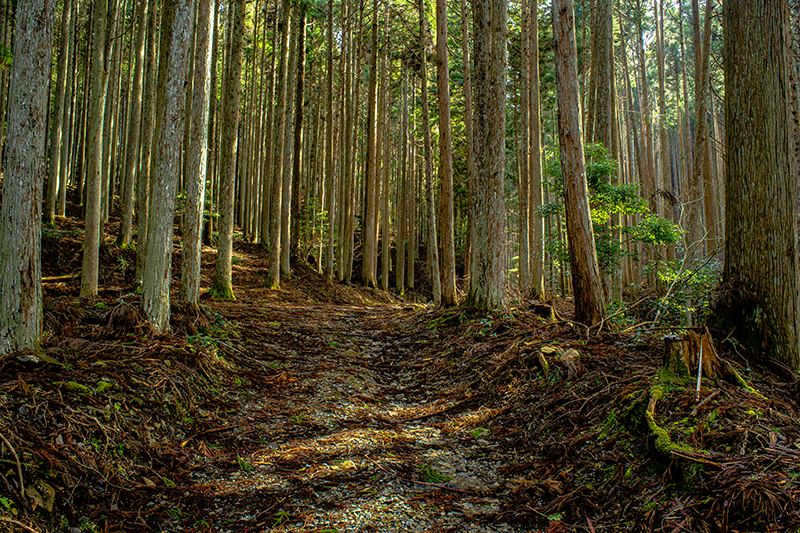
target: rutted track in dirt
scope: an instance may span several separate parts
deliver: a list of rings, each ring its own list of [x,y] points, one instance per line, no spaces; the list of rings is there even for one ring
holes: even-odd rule
[[[497,511],[498,502],[493,495],[502,486],[496,470],[506,462],[488,432],[477,432],[466,439],[457,439],[443,429],[450,401],[416,384],[416,376],[402,365],[430,340],[403,328],[411,313],[408,307],[386,305],[375,307],[300,305],[257,306],[250,302],[227,307],[227,315],[241,324],[241,341],[261,367],[244,374],[250,392],[240,395],[227,429],[205,436],[217,459],[198,465],[191,477],[189,512],[204,519],[213,531],[336,531],[340,532],[513,531],[507,524],[481,525],[481,516]]]

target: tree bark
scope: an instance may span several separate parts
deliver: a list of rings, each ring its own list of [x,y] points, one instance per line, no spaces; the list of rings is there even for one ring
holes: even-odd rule
[[[8,136],[5,150],[3,196],[0,211],[0,355],[25,349],[39,351],[42,333],[41,239],[42,199],[46,155],[45,138],[48,96],[50,81],[55,0],[20,0],[17,7],[13,63],[9,88]]]
[[[130,101],[131,106],[128,117],[126,156],[123,181],[124,187],[122,195],[120,232],[117,239],[117,245],[122,248],[130,247],[132,241],[134,192],[135,180],[140,149],[140,135],[142,112],[142,97],[145,56],[144,57],[147,26],[148,2],[143,0],[139,5],[137,19],[139,23],[136,40],[135,49],[136,61]]]
[[[208,157],[208,132],[210,108],[210,93],[211,61],[212,43],[216,20],[213,0],[198,0],[198,8],[195,47],[195,56],[191,129],[188,144],[186,186],[186,219],[183,237],[181,272],[181,281],[179,295],[181,300],[197,305],[200,293],[201,253],[202,247],[202,223],[205,201],[205,187]]]
[[[427,59],[427,50],[424,0],[419,0],[420,39],[421,61],[421,85],[423,136],[425,165],[424,169],[428,194],[428,254],[430,258],[430,264],[433,292],[434,307],[439,307],[441,303],[441,283],[435,209],[435,200],[432,169],[433,159],[431,142],[430,119],[428,98]]]
[[[88,167],[86,175],[86,207],[81,286],[80,297],[91,297],[97,295],[99,275],[99,251],[102,238],[101,215],[102,157],[103,148],[102,137],[105,116],[106,82],[107,75],[105,61],[106,22],[108,5],[106,0],[98,0],[93,3],[92,18],[92,33],[93,47],[91,65],[91,92],[87,114],[92,119],[87,121],[88,128],[86,136]]]
[[[724,67],[726,75],[725,100],[726,128],[726,248],[723,280],[727,285],[752,292],[755,298],[751,309],[732,309],[730,315],[742,321],[742,315],[754,315],[751,326],[760,337],[767,353],[795,370],[800,369],[800,318],[797,233],[795,222],[796,183],[793,174],[793,150],[788,109],[789,89],[787,69],[788,6],[787,1],[741,0],[737,2],[725,2],[723,7],[725,35]]]
[[[171,273],[173,244],[173,228],[176,186],[180,171],[180,153],[184,130],[187,71],[191,46],[192,29],[194,24],[193,0],[178,0],[175,9],[170,42],[169,61],[165,89],[164,108],[157,148],[158,157],[151,195],[152,207],[148,220],[147,233],[146,265],[143,279],[142,306],[146,316],[156,331],[163,332],[169,330]]]
[[[506,282],[507,271],[506,254],[504,183],[505,163],[506,44],[507,40],[507,5],[505,0],[473,0],[473,30],[475,37],[475,60],[476,74],[474,120],[474,140],[476,171],[471,205],[473,214],[470,288],[467,302],[478,308],[489,310],[507,308]]]
[[[68,76],[67,69],[70,47],[70,30],[72,18],[72,0],[65,0],[63,4],[61,27],[61,36],[58,60],[56,90],[54,112],[52,124],[52,133],[50,137],[50,162],[45,205],[45,219],[50,225],[55,225],[56,200],[58,195],[61,159],[61,152],[65,150],[64,121],[64,114],[67,80]]]
[[[576,64],[576,48],[574,22],[574,5],[572,0],[555,0],[553,6],[553,18],[558,111],[558,127],[569,246],[570,263],[575,297],[575,321],[590,326],[598,323],[605,317],[606,307],[594,243],[594,239],[589,210],[588,197],[583,148],[580,130],[579,103],[579,91]]]
[[[220,185],[219,189],[220,211],[219,236],[214,279],[211,291],[212,298],[233,299],[232,268],[235,181],[236,177],[236,161],[241,94],[241,81],[245,12],[245,0],[235,0],[232,6],[231,46],[227,70],[225,74],[223,91],[224,97],[222,112],[222,139],[220,145]]]
[[[363,237],[362,241],[363,245],[361,282],[367,287],[377,287],[378,225],[378,160],[378,156],[377,83],[378,13],[378,1],[373,0],[373,19],[371,27],[369,75],[367,99],[367,122],[366,127],[367,145],[365,182],[365,209],[362,224]]]

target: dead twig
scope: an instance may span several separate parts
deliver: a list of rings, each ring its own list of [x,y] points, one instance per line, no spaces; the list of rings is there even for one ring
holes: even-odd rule
[[[16,520],[4,517],[0,517],[0,522],[4,522],[12,524],[22,528],[27,531],[31,533],[39,533],[38,531]]]
[[[2,433],[0,433],[0,438],[10,450],[12,453],[16,462],[19,477],[20,487],[20,495],[24,502],[25,500],[25,490],[23,477],[21,463],[15,450],[10,443]]]

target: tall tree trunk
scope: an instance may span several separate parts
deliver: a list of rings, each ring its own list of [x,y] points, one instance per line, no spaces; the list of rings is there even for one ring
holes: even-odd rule
[[[694,38],[695,52],[695,98],[696,120],[694,162],[690,181],[688,185],[686,233],[686,248],[689,258],[696,261],[703,256],[703,246],[708,228],[704,221],[704,169],[708,145],[707,100],[708,78],[708,55],[709,49],[702,43],[700,33],[699,7],[698,0],[692,0],[692,6],[695,34]],[[705,32],[710,46],[711,12],[712,0],[707,0]]]
[[[281,211],[283,191],[283,146],[287,141],[284,134],[286,117],[288,74],[291,2],[284,0],[282,8],[281,26],[281,42],[276,95],[278,106],[276,113],[278,119],[273,137],[273,158],[270,217],[269,244],[269,268],[266,285],[272,289],[278,289],[280,285],[281,264],[280,266],[282,241],[281,234]]]
[[[58,193],[61,159],[61,152],[65,150],[64,123],[64,113],[67,81],[68,75],[67,68],[70,49],[70,30],[72,19],[72,0],[65,0],[63,4],[61,27],[61,36],[58,60],[56,90],[54,112],[52,124],[52,134],[50,138],[50,164],[48,177],[47,190],[44,212],[45,219],[50,225],[55,225],[56,201]]]
[[[505,162],[506,43],[507,39],[507,5],[505,0],[473,0],[473,27],[475,38],[476,77],[474,119],[476,173],[472,198],[472,212],[474,216],[472,231],[472,251],[470,285],[468,302],[476,307],[489,310],[507,308],[506,281],[507,271],[506,254],[504,184]]]
[[[438,308],[441,304],[441,285],[435,209],[435,201],[432,166],[433,162],[431,139],[429,105],[428,101],[427,56],[427,29],[425,23],[425,18],[424,0],[419,0],[420,34],[421,64],[421,89],[423,134],[426,184],[428,192],[428,250],[430,261],[434,306]]]
[[[579,101],[580,97],[576,66],[576,50],[574,20],[574,5],[572,0],[553,0],[553,19],[558,109],[558,125],[570,261],[575,299],[575,321],[588,325],[598,324],[605,316],[606,307],[597,259],[589,210],[588,197],[583,148],[580,132]]]
[[[545,235],[544,220],[537,210],[543,204],[541,127],[538,22],[538,2],[534,0],[531,9],[531,20],[529,32],[530,43],[529,48],[531,54],[529,70],[530,79],[529,114],[530,144],[528,152],[529,162],[529,174],[528,215],[530,220],[529,239],[529,252],[531,256],[531,273],[530,296],[536,299],[541,299],[545,298],[544,276],[545,272],[545,260],[544,243]]]
[[[398,193],[397,223],[398,227],[398,234],[396,252],[397,263],[396,276],[396,290],[398,294],[403,294],[405,290],[406,269],[405,269],[408,244],[408,236],[407,187],[407,182],[409,150],[408,136],[409,128],[408,91],[408,66],[403,63],[403,100],[401,133],[401,150],[400,163],[401,169],[400,182],[397,187]]]
[[[245,14],[245,0],[235,0],[232,6],[231,46],[228,66],[224,79],[222,117],[222,140],[220,144],[220,212],[219,235],[214,279],[210,294],[213,298],[234,299],[232,280],[232,264],[235,184],[236,176],[236,162],[241,94],[241,79]]]
[[[759,352],[765,346],[768,354],[795,370],[800,369],[800,318],[797,232],[795,222],[796,183],[793,173],[793,157],[790,119],[788,111],[789,91],[787,68],[788,5],[786,1],[742,0],[724,3],[725,48],[724,53],[725,80],[726,150],[726,248],[723,278],[726,287],[750,292],[754,296],[747,309],[738,308],[728,310],[732,325],[745,330],[735,334],[740,338],[755,335],[763,339],[754,349]],[[752,317],[752,323],[742,323]]]
[[[91,63],[91,94],[87,113],[91,118],[87,123],[88,129],[86,136],[88,166],[86,178],[86,207],[83,261],[80,297],[91,297],[98,294],[99,264],[99,250],[102,237],[101,218],[101,203],[102,139],[107,84],[106,80],[107,76],[105,56],[107,0],[96,0],[93,4],[92,17],[93,21],[92,28],[93,49]]]
[[[531,108],[530,104],[531,88],[530,67],[531,63],[530,36],[530,23],[532,7],[530,0],[522,0],[521,4],[520,69],[520,90],[519,115],[520,130],[518,134],[519,153],[518,158],[519,177],[518,182],[519,245],[519,271],[518,280],[519,288],[522,294],[528,294],[531,285],[530,248],[531,239],[529,233],[531,228],[530,197],[530,166],[531,162],[530,151],[531,132],[530,127],[530,116]]]
[[[183,237],[181,272],[180,299],[196,306],[199,301],[202,240],[202,222],[204,210],[208,154],[208,132],[210,104],[211,53],[216,17],[213,0],[198,0],[197,21],[195,44],[195,58],[193,87],[191,131],[187,141],[188,147],[186,185],[186,220]]]
[[[140,135],[142,111],[142,97],[145,56],[145,44],[147,27],[148,1],[140,1],[137,13],[138,27],[135,48],[136,61],[130,101],[131,106],[128,118],[126,156],[123,181],[124,187],[122,195],[120,232],[117,239],[117,245],[122,248],[130,247],[132,241],[134,192],[135,180],[140,149]]]
[[[46,149],[45,145],[48,93],[50,88],[51,62],[55,0],[19,0],[17,7],[13,63],[9,88],[8,141],[5,148],[3,198],[0,214],[0,354],[6,354],[25,349],[39,351],[42,333],[41,239],[42,191],[45,173]]]
[[[467,0],[461,0],[462,42],[462,55],[464,94],[464,119],[466,144],[465,149],[465,155],[467,171],[467,222],[464,251],[464,275],[469,277],[471,270],[471,237],[474,214],[472,210],[473,203],[471,198],[474,184],[475,169],[472,94],[469,41],[469,18],[467,14]]]
[[[173,228],[176,185],[180,174],[180,153],[184,129],[187,75],[194,18],[193,0],[177,0],[174,13],[169,50],[169,65],[166,79],[164,108],[157,148],[158,157],[151,195],[152,207],[148,220],[147,233],[146,265],[143,279],[142,306],[146,316],[156,331],[163,332],[169,330],[171,270],[171,260],[173,248]]]
[[[365,215],[362,224],[363,235],[362,242],[362,271],[361,280],[364,285],[371,287],[377,287],[378,211],[378,157],[377,146],[378,142],[377,97],[377,77],[378,19],[378,1],[373,0],[373,18],[371,30],[370,45],[369,75],[367,101],[368,114],[366,127],[367,141],[366,169],[365,176]]]
[[[329,0],[328,4],[329,10],[329,15],[327,33],[326,84],[326,150],[325,167],[326,171],[325,178],[327,182],[327,206],[326,204],[328,226],[326,264],[326,278],[329,284],[333,282],[334,272],[334,232],[336,217],[335,209],[336,205],[336,170],[334,164],[334,133],[333,92],[333,0]]]
[[[294,152],[294,105],[297,86],[296,72],[299,56],[300,27],[298,21],[293,21],[290,45],[290,59],[287,74],[287,99],[285,110],[283,154],[282,152],[283,186],[281,209],[281,236],[280,265],[281,276],[290,277],[290,253],[291,243],[290,228],[291,202],[293,194],[293,182],[292,178],[293,170],[292,164]],[[296,11],[302,9],[298,7]]]
[[[437,0],[436,5],[437,37],[436,41],[437,55],[437,78],[439,121],[439,175],[441,187],[440,200],[440,217],[442,242],[441,295],[442,305],[448,307],[456,305],[455,250],[453,182],[453,168],[450,109],[449,68],[447,45],[447,15],[446,0]]]
[[[148,39],[145,68],[146,76],[146,87],[142,107],[141,149],[136,188],[136,207],[137,223],[136,262],[134,288],[138,290],[141,286],[145,268],[146,250],[147,222],[149,217],[151,169],[152,169],[156,98],[158,62],[157,49],[157,24],[160,17],[156,16],[156,6],[152,5],[149,12],[147,26]]]
[[[290,218],[291,230],[291,252],[296,261],[300,257],[300,214],[301,176],[303,165],[303,139],[304,129],[303,113],[305,93],[306,45],[306,9],[301,7],[299,15],[299,36],[297,50],[297,76],[295,93],[294,138],[294,151],[292,177],[291,212]]]

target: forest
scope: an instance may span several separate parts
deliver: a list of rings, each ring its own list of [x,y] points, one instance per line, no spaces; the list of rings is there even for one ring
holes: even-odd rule
[[[798,258],[800,143],[800,2],[789,0],[0,0],[0,530],[34,532],[186,531],[191,532],[679,532],[800,531],[800,280]]]

